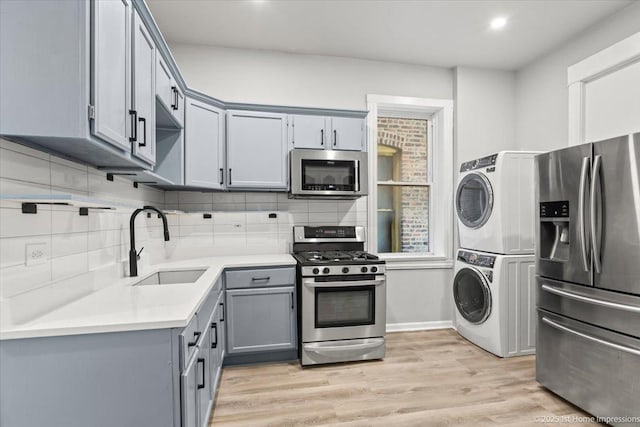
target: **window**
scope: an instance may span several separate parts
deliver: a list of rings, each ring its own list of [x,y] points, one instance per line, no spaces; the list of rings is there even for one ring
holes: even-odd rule
[[[429,253],[429,215],[428,146],[428,120],[422,119],[387,117],[378,117],[377,122],[377,236],[379,253]]]
[[[452,208],[453,178],[453,101],[449,100],[400,97],[377,95],[367,95],[369,141],[376,142],[369,144],[369,211],[368,250],[377,253],[388,262],[388,268],[447,268],[453,266],[453,212]]]

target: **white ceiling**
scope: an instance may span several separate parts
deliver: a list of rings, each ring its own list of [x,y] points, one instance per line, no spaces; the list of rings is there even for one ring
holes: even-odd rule
[[[632,0],[526,0],[494,1],[472,0],[296,0],[146,0],[166,39],[171,42],[242,48],[260,49],[450,67],[458,65],[505,69],[517,69],[569,39],[600,20],[629,4]],[[495,16],[507,16],[508,24],[501,32],[489,31],[489,22]]]

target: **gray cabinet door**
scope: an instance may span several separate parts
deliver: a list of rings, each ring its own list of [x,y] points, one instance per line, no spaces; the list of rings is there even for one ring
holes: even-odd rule
[[[198,427],[198,391],[197,387],[200,376],[199,369],[200,365],[197,361],[198,355],[196,354],[190,361],[180,376],[181,392],[182,427]]]
[[[281,189],[286,190],[288,186],[287,162],[288,154],[287,131],[287,114],[241,111],[228,111],[227,136],[227,169],[228,173],[227,188]]]
[[[365,132],[364,119],[339,117],[333,117],[331,120],[331,149],[340,150],[365,151]]]
[[[215,189],[224,189],[224,182],[223,150],[224,146],[224,111],[220,109],[187,97],[186,103],[185,122],[185,185]]]
[[[296,115],[289,116],[291,120],[292,140],[294,148],[319,149],[324,149],[327,145],[326,141],[328,137],[327,124],[328,119],[324,116]]]
[[[211,328],[205,328],[196,356],[197,373],[198,381],[196,388],[198,393],[198,426],[205,427],[208,425],[208,419],[211,407],[212,385],[213,378],[210,374],[211,356],[210,350],[211,344]]]
[[[226,292],[228,321],[227,328],[227,334],[228,354],[296,349],[295,296],[294,286],[287,287],[242,289],[229,290]]]
[[[136,11],[132,17],[134,22],[133,29],[133,108],[137,114],[136,132],[133,133],[136,139],[133,143],[133,154],[137,157],[155,165],[155,74],[156,48],[152,38],[144,23]]]
[[[128,110],[131,104],[131,23],[132,9],[130,0],[119,0],[115,1],[93,1],[93,37],[92,41],[93,103],[95,107],[93,133],[101,139],[129,152],[131,145],[129,141],[130,129]]]
[[[171,72],[168,66],[162,57],[162,55],[158,52],[156,56],[156,97],[163,105],[167,111],[172,111],[172,106],[175,97],[172,88],[173,84],[173,80]]]
[[[220,349],[221,333],[220,335],[221,326],[219,320],[219,309],[216,307],[209,321],[210,336],[208,348],[210,361],[209,366],[209,373],[211,381],[211,385],[210,390],[211,396],[214,396],[218,383],[218,375],[221,367],[220,354]]]

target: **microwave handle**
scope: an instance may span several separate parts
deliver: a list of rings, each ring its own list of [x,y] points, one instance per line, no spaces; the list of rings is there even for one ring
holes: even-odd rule
[[[357,159],[355,162],[354,175],[355,173],[355,191],[356,193],[360,191],[360,182],[359,163],[360,163]]]

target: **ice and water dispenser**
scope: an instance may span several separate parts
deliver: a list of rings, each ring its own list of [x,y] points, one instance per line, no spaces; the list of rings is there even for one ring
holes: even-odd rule
[[[570,254],[570,232],[569,201],[540,202],[540,257],[546,259],[553,261],[568,261]]]

